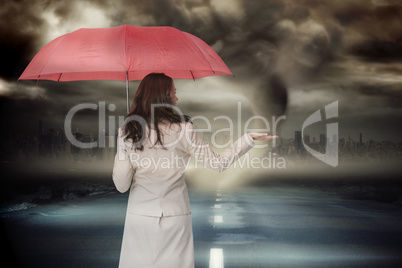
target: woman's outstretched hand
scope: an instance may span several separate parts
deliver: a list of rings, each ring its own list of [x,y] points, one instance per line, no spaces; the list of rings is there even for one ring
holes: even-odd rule
[[[259,133],[249,132],[251,133],[247,133],[254,139],[252,140],[260,140],[265,141],[275,139],[279,137],[280,136],[273,136],[269,135],[266,133]]]

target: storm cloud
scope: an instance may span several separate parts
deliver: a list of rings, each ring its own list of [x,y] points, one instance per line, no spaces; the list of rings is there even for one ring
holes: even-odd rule
[[[246,97],[253,113],[268,117],[285,114],[289,118],[300,114],[306,117],[313,107],[318,109],[335,100],[339,100],[348,112],[340,115],[340,120],[346,120],[344,125],[353,126],[353,121],[360,117],[366,122],[365,131],[370,131],[369,117],[364,110],[375,108],[375,112],[388,111],[388,121],[399,118],[402,97],[400,93],[401,79],[400,72],[402,29],[402,6],[399,1],[385,0],[322,1],[316,0],[269,0],[259,1],[233,0],[229,1],[219,0],[161,0],[139,1],[120,0],[77,1],[2,1],[0,11],[0,55],[2,59],[0,71],[0,96],[3,110],[14,110],[11,115],[2,114],[3,121],[11,128],[24,126],[25,114],[30,111],[29,121],[45,117],[52,108],[51,120],[56,125],[63,120],[67,111],[80,102],[97,102],[105,100],[118,106],[117,113],[124,113],[124,84],[110,81],[57,83],[43,81],[15,82],[32,57],[47,43],[58,36],[85,27],[110,27],[126,24],[141,26],[172,26],[200,37],[215,49],[235,74],[235,78],[227,77],[217,80],[215,94],[194,106],[191,94],[184,94],[180,99],[184,112],[191,114],[202,113],[220,105],[221,99],[233,93],[233,102],[237,93]],[[290,121],[283,129],[283,136],[292,136],[293,131],[300,129],[301,121]],[[202,90],[212,85],[209,79],[201,79],[195,82],[197,90]],[[179,90],[194,92],[193,86],[186,81],[178,81]],[[96,127],[96,122],[85,123],[83,118],[83,125]],[[130,86],[135,90],[137,83],[131,81]],[[383,138],[393,130],[390,125]],[[22,101],[27,108],[21,108]]]

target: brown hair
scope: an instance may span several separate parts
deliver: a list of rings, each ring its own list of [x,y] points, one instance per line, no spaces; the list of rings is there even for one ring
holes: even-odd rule
[[[143,149],[143,142],[146,137],[142,137],[145,132],[144,126],[147,125],[149,129],[152,122],[157,134],[157,139],[154,145],[159,144],[163,145],[161,139],[161,135],[163,135],[159,129],[159,124],[162,122],[166,122],[170,124],[179,124],[183,122],[189,122],[190,120],[189,116],[176,114],[172,107],[173,103],[170,96],[170,93],[172,89],[173,82],[172,78],[162,73],[150,73],[142,80],[138,88],[131,106],[130,111],[127,116],[125,125],[123,127],[123,134],[128,136],[126,136],[125,140],[132,139],[135,149],[142,151]],[[156,104],[156,106],[152,108],[152,104]],[[152,109],[155,114],[152,115]]]

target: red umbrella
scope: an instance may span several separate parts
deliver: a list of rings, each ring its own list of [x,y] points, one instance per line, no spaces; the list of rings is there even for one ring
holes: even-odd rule
[[[163,72],[172,78],[193,79],[209,76],[220,75],[233,75],[229,69],[215,51],[198,37],[171,27],[139,27],[127,25],[108,28],[83,28],[55,39],[42,48],[32,60],[22,74],[19,79],[51,80],[56,81],[99,80],[119,80],[126,81],[127,97],[127,110],[129,110],[128,97],[128,81],[140,80],[150,72]]]

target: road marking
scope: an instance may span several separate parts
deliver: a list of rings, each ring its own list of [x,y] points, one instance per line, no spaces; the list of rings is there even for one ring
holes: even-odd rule
[[[217,223],[223,223],[223,217],[219,215],[215,215],[214,218],[214,222]]]
[[[209,268],[224,268],[224,263],[223,250],[220,248],[211,248],[210,253],[210,259]],[[214,218],[214,222],[217,223],[223,223],[223,216],[219,215],[215,215]],[[215,203],[214,208],[221,208],[221,204],[216,204]],[[220,190],[218,188],[217,192],[218,191],[217,195],[218,197],[221,196]],[[221,198],[217,198],[216,201],[218,201],[218,202],[222,200]]]
[[[220,248],[211,248],[210,253],[210,257],[209,268],[224,268],[224,261],[223,250]]]

